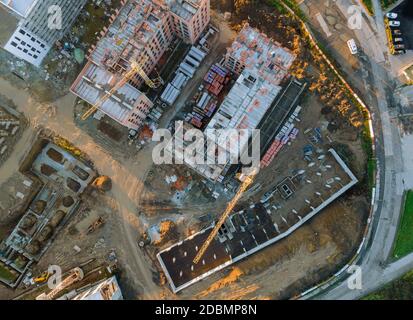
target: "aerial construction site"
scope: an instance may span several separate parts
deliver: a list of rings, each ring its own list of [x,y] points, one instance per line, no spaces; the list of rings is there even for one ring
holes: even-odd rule
[[[370,205],[366,167],[368,156],[363,140],[363,115],[313,48],[308,44],[295,17],[277,11],[270,15],[266,4],[230,10],[224,0],[130,0],[85,2],[72,12],[64,35],[58,40],[31,29],[29,22],[44,11],[39,0],[27,8],[0,0],[0,14],[18,21],[16,29],[9,28],[4,54],[17,61],[13,65],[14,79],[0,79],[0,298],[52,300],[185,299],[289,299],[332,276],[353,256],[363,236]],[[48,71],[39,83],[48,82],[48,98],[37,88],[25,85],[34,75],[19,73],[19,64]],[[164,156],[184,161],[158,164],[153,157],[160,142],[154,138],[160,129],[168,130],[175,139],[165,140]],[[233,157],[246,154],[258,145],[258,168],[245,175],[243,164],[232,162]],[[25,56],[25,47],[16,39],[27,33],[33,34],[33,41],[46,46],[36,58]],[[224,130],[248,132],[234,148]],[[200,148],[203,161],[195,162],[186,156],[188,147]],[[57,271],[61,272],[61,282],[51,289],[48,284]],[[61,79],[50,70],[57,65],[68,70]],[[195,143],[185,137],[195,129],[200,140]],[[203,147],[214,142],[218,148],[212,153]],[[218,154],[226,155],[225,161],[217,162]],[[259,132],[259,140],[255,140],[253,130]]]

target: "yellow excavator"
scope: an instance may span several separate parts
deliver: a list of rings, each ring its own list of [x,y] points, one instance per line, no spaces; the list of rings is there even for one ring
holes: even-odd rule
[[[34,283],[37,284],[42,284],[47,282],[51,274],[48,272],[46,271],[44,272],[40,275],[34,278],[33,279]]]

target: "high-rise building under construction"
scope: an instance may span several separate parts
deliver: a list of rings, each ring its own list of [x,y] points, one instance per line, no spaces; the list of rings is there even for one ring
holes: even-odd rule
[[[123,6],[116,14],[111,17],[111,25],[103,30],[100,38],[95,46],[90,49],[88,57],[88,62],[72,86],[71,91],[89,104],[94,105],[112,88],[118,83],[134,61],[138,62],[145,73],[150,74],[172,42],[175,36],[190,44],[194,44],[200,37],[210,20],[210,0],[130,0],[123,2]],[[99,110],[121,124],[131,129],[139,129],[153,105],[151,101],[141,92],[137,89],[144,81],[141,76],[137,75],[131,82],[123,85],[99,106]]]

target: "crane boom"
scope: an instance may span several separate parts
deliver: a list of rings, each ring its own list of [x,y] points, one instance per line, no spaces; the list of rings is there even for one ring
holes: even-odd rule
[[[163,83],[162,79],[159,77],[155,79],[151,80],[141,66],[144,64],[137,64],[137,62],[134,66],[135,71],[145,82],[150,88],[155,89],[162,85]]]
[[[210,244],[216,236],[219,230],[226,220],[232,211],[236,204],[243,194],[253,181],[253,177],[247,176],[246,177],[233,199],[229,202],[224,212],[207,238],[198,252],[193,261],[193,263],[197,264],[205,253],[208,248]]]
[[[113,87],[110,91],[105,93],[105,95],[100,98],[88,111],[84,113],[81,119],[83,120],[83,121],[87,119],[108,99],[112,96],[114,92],[115,92],[128,81],[130,76],[127,73],[124,78]],[[128,73],[132,73],[132,70],[128,72]]]
[[[48,294],[44,293],[40,295],[35,299],[38,300],[53,300],[61,291],[75,283],[83,279],[84,275],[83,270],[77,267],[71,270],[69,276],[68,276],[62,281],[51,291]]]
[[[148,58],[144,58],[140,64],[135,61],[131,61],[131,67],[129,71],[123,75],[122,79],[108,92],[100,98],[98,100],[90,109],[83,114],[81,118],[83,121],[87,119],[97,110],[102,106],[104,102],[108,99],[119,89],[130,80],[137,74],[141,77],[150,88],[157,88],[163,84],[163,80],[159,77],[155,79],[151,80],[145,72],[142,67],[146,62]]]

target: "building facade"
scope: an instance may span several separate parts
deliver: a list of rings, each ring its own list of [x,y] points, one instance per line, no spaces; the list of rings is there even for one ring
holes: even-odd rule
[[[132,62],[139,62],[144,72],[148,75],[152,72],[162,56],[171,44],[175,36],[180,37],[184,41],[191,44],[195,43],[210,21],[209,0],[178,0],[173,2],[164,0],[125,0],[121,9],[111,17],[111,25],[103,30],[97,44],[89,50],[88,62],[72,86],[71,91],[76,95],[90,104],[95,104],[109,89],[115,85],[130,68]],[[142,124],[153,105],[147,97],[137,89],[145,82],[141,75],[137,75],[98,108],[104,113],[119,123],[131,129],[138,130]],[[128,92],[128,98],[121,94],[122,90]]]
[[[192,44],[193,44],[197,41],[210,20],[210,0],[172,0],[168,1],[171,13],[171,18],[175,34],[186,42]]]
[[[6,44],[4,49],[16,56],[36,66],[40,66],[43,60],[55,42],[63,37],[69,30],[87,1],[88,0],[42,0],[10,1],[2,0],[0,3],[4,5],[7,9],[20,19],[18,26]]]
[[[122,292],[115,276],[112,277],[103,281],[80,293],[70,300],[123,300]]]

